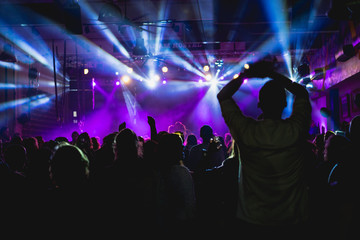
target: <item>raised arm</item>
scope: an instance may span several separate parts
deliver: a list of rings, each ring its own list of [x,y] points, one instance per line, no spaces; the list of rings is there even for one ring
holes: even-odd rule
[[[232,97],[240,87],[243,82],[244,78],[262,78],[269,77],[278,82],[286,89],[294,95],[298,97],[309,97],[307,90],[301,85],[297,83],[290,80],[290,79],[283,75],[274,71],[270,62],[266,62],[261,61],[251,65],[250,68],[241,73],[239,77],[231,81],[221,89],[217,96],[219,102]]]
[[[149,126],[150,126],[151,134],[151,140],[155,140],[156,142],[157,138],[157,131],[155,123],[155,119],[153,117],[149,116],[147,118]]]
[[[304,97],[308,98],[309,96],[308,92],[307,92],[306,88],[299,84],[295,82],[294,82],[285,76],[279,73],[272,71],[270,72],[269,72],[268,76],[276,81],[277,81],[286,89],[291,93],[297,97]]]
[[[241,74],[240,76],[232,80],[227,84],[223,87],[217,95],[217,99],[221,102],[227,99],[230,99],[236,92],[239,89],[243,82],[246,77],[246,74]]]

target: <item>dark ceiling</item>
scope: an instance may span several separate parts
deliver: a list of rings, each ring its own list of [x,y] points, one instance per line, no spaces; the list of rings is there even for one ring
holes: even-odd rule
[[[65,0],[7,0],[1,2],[0,15],[4,24],[40,26],[45,24],[44,18],[52,21],[57,24],[63,24],[70,33],[83,35],[85,27],[100,24],[94,16],[98,16],[106,3],[115,5],[129,25],[143,26],[147,24],[166,25],[160,21],[166,20],[185,27],[184,40],[191,42],[212,41],[241,41],[250,42],[257,41],[260,35],[273,34],[274,30],[271,26],[271,22],[276,20],[271,19],[264,6],[265,0],[195,0],[172,0],[163,1],[157,0],[126,0],[118,1],[90,0],[86,2],[96,14],[91,17],[85,13],[81,1]],[[288,0],[277,10],[286,17],[286,23],[290,28],[290,33],[300,34],[309,31],[311,23],[321,25],[321,29],[317,28],[316,31],[336,31],[336,24],[329,19],[326,14],[330,7],[329,1],[321,0]],[[315,16],[309,15],[316,8]],[[121,22],[113,22],[110,24],[125,24]]]

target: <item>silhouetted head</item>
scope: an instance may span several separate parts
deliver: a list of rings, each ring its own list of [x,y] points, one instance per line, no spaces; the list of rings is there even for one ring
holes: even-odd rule
[[[87,182],[89,172],[88,167],[89,167],[89,163],[88,159],[84,153],[77,147],[68,143],[62,142],[64,143],[59,144],[55,151],[53,156],[51,160],[51,165],[50,169],[52,178],[58,187],[72,188],[83,184]]]
[[[79,137],[79,133],[77,131],[73,131],[71,135],[72,141],[72,142],[76,142],[77,138]]]
[[[84,133],[81,133],[77,139],[76,144],[76,146],[80,148],[81,149],[85,149],[92,148],[92,142],[90,137],[88,133],[86,132],[82,132]]]
[[[352,142],[356,143],[360,143],[360,115],[357,115],[351,120],[349,128],[349,137]]]
[[[118,133],[115,138],[114,145],[115,160],[121,159],[122,157],[129,158],[137,158],[138,156],[138,138],[134,131],[128,128],[125,128]]]
[[[350,155],[351,145],[350,141],[345,137],[340,135],[334,135],[336,134],[332,135],[326,140],[325,144],[324,155],[324,159],[325,161],[336,162],[346,158]]]
[[[200,130],[200,136],[203,140],[204,142],[208,141],[214,136],[213,131],[213,129],[208,125],[203,125]]]
[[[96,150],[100,149],[100,142],[98,137],[91,137],[91,142],[94,150]]]
[[[9,128],[10,127],[4,126],[2,128],[1,126],[0,132],[0,136],[3,141],[10,141],[11,139]]]
[[[27,153],[25,147],[19,144],[10,144],[4,151],[4,159],[5,161],[8,165],[11,170],[16,171],[20,171],[20,172],[24,170],[24,167],[27,160]]]
[[[192,145],[196,145],[197,143],[197,139],[195,135],[194,134],[190,134],[189,136],[188,134],[187,141],[187,145],[192,146]]]
[[[182,140],[180,136],[176,134],[169,134],[162,136],[159,142],[158,149],[158,154],[160,162],[161,167],[166,167],[174,165],[178,165],[183,158],[183,144]]]
[[[281,118],[282,113],[287,104],[286,99],[286,93],[284,87],[283,87],[275,80],[270,80],[264,84],[260,90],[259,94],[259,98],[258,107],[262,110],[264,119],[265,118],[272,118],[274,119]]]

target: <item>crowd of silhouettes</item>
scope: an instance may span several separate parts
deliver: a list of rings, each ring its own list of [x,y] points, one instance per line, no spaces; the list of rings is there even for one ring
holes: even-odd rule
[[[268,97],[273,96],[270,92],[283,91],[282,85],[270,80],[262,89],[258,103],[264,114],[257,120],[244,117],[230,97],[241,86],[241,76],[223,89],[218,96],[224,118],[231,131],[223,136],[217,136],[210,125],[203,125],[200,130],[199,139],[180,122],[170,126],[167,131],[157,131],[155,119],[149,115],[148,120],[151,137],[146,139],[136,134],[136,129],[127,128],[125,122],[120,124],[118,131],[110,133],[101,140],[84,132],[73,131],[70,140],[62,136],[46,142],[41,136],[23,138],[18,134],[11,137],[7,127],[1,128],[1,147],[0,184],[4,209],[9,213],[3,216],[29,219],[41,216],[44,225],[48,222],[60,224],[65,230],[69,229],[101,226],[112,232],[132,231],[136,234],[145,233],[141,230],[164,234],[176,232],[189,233],[203,233],[226,232],[233,234],[249,234],[249,239],[255,239],[263,234],[277,234],[281,238],[280,232],[301,236],[334,239],[347,239],[356,232],[359,210],[358,180],[360,136],[360,116],[353,117],[345,136],[329,131],[309,137],[308,131],[309,103],[308,96],[300,86],[289,84],[283,79],[286,88],[296,96],[294,115],[285,121],[280,120],[281,112],[286,105],[281,94],[271,102],[279,106],[269,105]],[[293,129],[292,135],[300,137],[293,142],[291,137],[278,136],[277,129],[271,134],[266,131],[278,124],[287,124],[285,130]],[[301,153],[301,162],[280,160],[274,164],[270,162],[282,159],[285,151],[290,151],[284,158],[290,158]],[[238,184],[252,184],[258,188],[244,190]],[[259,157],[268,160],[264,168],[259,168],[260,162]],[[259,182],[273,185],[263,190]],[[254,72],[247,72],[243,77],[251,77]],[[284,181],[281,177],[293,179],[291,183]],[[279,188],[275,180],[283,181]],[[270,199],[258,199],[256,194]],[[247,171],[258,171],[249,176]],[[259,202],[248,203],[249,198]],[[269,170],[274,175],[267,176]],[[277,169],[268,169],[277,165]],[[298,201],[294,207],[292,201]],[[292,199],[277,199],[287,197]]]

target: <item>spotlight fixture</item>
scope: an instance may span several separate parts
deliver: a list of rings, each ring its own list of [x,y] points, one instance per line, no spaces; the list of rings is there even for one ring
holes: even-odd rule
[[[89,73],[89,69],[85,68],[84,71],[84,75],[87,75]]]
[[[125,75],[121,77],[122,82],[126,83],[125,84],[129,83],[131,79],[130,78],[128,75]]]
[[[315,70],[314,68],[314,73],[312,78],[310,79],[315,80],[322,80],[324,78],[325,68],[316,68]]]
[[[247,63],[245,63],[244,66],[245,69],[249,69],[250,67],[251,66]]]
[[[306,63],[305,63],[301,64],[301,65],[297,67],[297,70],[299,78],[304,78],[309,76],[310,74],[310,69],[308,64]]]
[[[335,55],[336,60],[340,62],[344,62],[348,60],[356,55],[356,53],[355,49],[352,44],[345,44],[347,45],[343,45],[342,49],[337,53]]]
[[[131,74],[133,72],[133,68],[128,68],[127,71],[127,73]]]
[[[100,10],[98,18],[99,21],[104,22],[121,22],[123,19],[123,15],[121,10],[118,6],[113,3],[105,3]]]
[[[144,44],[144,39],[142,38],[137,38],[136,40],[136,44],[134,48],[133,49],[133,55],[147,55],[147,50]]]
[[[349,8],[344,0],[332,0],[331,3],[331,7],[327,13],[327,16],[332,19],[337,20],[348,20],[351,18],[352,12]]]
[[[207,65],[206,64],[203,68],[204,71],[207,72],[210,70],[210,67]]]
[[[223,67],[224,63],[225,62],[221,59],[217,59],[214,64],[215,64],[215,68],[221,69]]]
[[[206,80],[209,81],[212,79],[212,75],[211,74],[207,74],[205,77]]]
[[[168,67],[167,66],[163,66],[162,69],[163,74],[164,73],[168,72]]]
[[[300,79],[299,83],[305,86],[306,86],[311,83],[311,81],[310,77],[305,77],[301,79]]]

